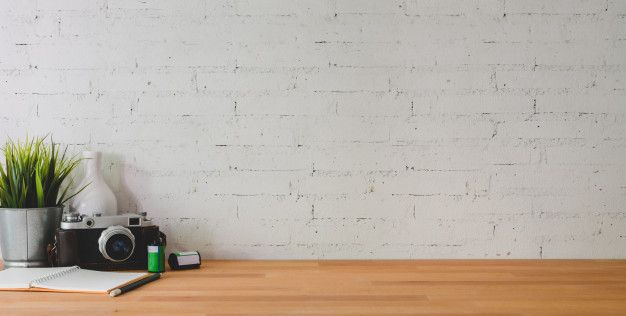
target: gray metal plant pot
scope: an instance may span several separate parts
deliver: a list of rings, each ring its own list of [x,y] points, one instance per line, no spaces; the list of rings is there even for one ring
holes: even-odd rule
[[[14,209],[6,208],[0,208],[0,246],[5,268],[16,267],[44,267],[48,266],[47,245],[52,243],[55,230],[60,225],[63,209],[62,207],[49,207],[47,208]]]

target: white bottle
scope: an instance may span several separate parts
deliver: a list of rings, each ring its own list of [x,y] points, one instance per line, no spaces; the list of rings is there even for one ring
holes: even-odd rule
[[[117,201],[115,195],[106,183],[101,172],[101,153],[94,151],[84,151],[82,154],[85,164],[85,177],[76,188],[79,189],[87,185],[84,190],[74,197],[70,208],[72,212],[88,215],[93,215],[98,213],[104,216],[117,215]]]

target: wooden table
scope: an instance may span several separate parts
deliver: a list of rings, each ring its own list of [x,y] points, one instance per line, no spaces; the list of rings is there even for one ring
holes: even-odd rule
[[[569,315],[626,315],[626,261],[520,260],[422,260],[416,261],[204,261],[202,269],[179,272],[167,272],[163,279],[114,299],[102,294],[76,294],[21,292],[0,292],[0,315],[93,315],[115,313],[133,315],[407,315]]]

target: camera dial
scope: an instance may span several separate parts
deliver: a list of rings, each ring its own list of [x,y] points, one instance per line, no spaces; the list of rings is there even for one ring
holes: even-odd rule
[[[121,262],[127,260],[132,256],[135,246],[135,238],[131,231],[125,227],[116,225],[109,227],[102,232],[98,240],[99,250],[105,259],[115,262]]]
[[[65,213],[63,216],[63,222],[67,222],[76,223],[81,222],[82,218],[80,214],[78,213]]]

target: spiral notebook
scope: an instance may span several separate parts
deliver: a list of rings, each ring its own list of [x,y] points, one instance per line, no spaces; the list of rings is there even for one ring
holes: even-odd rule
[[[149,273],[117,272],[105,272],[81,269],[77,266],[71,267],[45,268],[10,268],[0,272],[0,290],[17,291],[42,291],[65,292],[96,293],[107,293],[122,286],[149,276]]]

